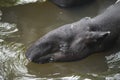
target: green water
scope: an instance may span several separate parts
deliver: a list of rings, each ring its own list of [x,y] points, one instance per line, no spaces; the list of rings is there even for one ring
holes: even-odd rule
[[[35,41],[41,37],[46,33],[62,25],[80,20],[82,18],[88,16],[93,17],[95,16],[105,9],[109,4],[113,3],[113,1],[109,1],[105,2],[105,0],[102,1],[98,1],[88,5],[69,9],[62,9],[49,2],[42,3],[38,3],[22,5],[5,8],[1,8],[2,12],[2,19],[0,25],[0,80],[119,80],[120,78],[120,53],[115,51],[115,49],[102,53],[97,53],[90,56],[80,61],[74,62],[55,63],[41,64],[37,64],[27,61],[27,60],[24,55],[27,48]],[[109,53],[114,53],[115,52],[115,54],[111,54]]]

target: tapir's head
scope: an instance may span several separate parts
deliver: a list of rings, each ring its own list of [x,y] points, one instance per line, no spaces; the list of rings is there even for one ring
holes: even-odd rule
[[[72,29],[66,29],[68,30],[63,29],[59,30],[59,29],[55,30],[54,30],[50,32],[41,38],[28,49],[26,53],[26,57],[31,61],[37,63],[46,63],[50,62],[67,61],[72,61],[81,59],[96,51],[101,47],[100,45],[104,39],[109,34],[108,30],[107,32],[89,31],[85,31],[77,32],[73,30],[73,32],[69,31]],[[65,28],[67,27],[62,27]],[[64,31],[61,30],[66,30]]]

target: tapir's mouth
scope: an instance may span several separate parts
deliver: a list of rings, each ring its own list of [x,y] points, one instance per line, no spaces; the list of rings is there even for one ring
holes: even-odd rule
[[[40,65],[41,64],[47,63],[54,62],[54,58],[53,57],[54,53],[46,55],[45,55],[41,57],[40,56],[37,61]]]
[[[36,59],[36,57],[32,59],[30,58],[27,59],[31,62],[32,62],[36,63],[41,64],[52,62],[53,62],[51,57],[53,56],[51,55],[43,55],[45,56],[37,57]]]
[[[39,56],[32,58],[34,59],[28,58],[29,61],[34,62],[40,64],[48,63],[53,62],[57,61],[56,60],[55,56],[58,55],[60,55],[61,52],[53,52],[55,53],[51,53],[40,56],[38,55]]]

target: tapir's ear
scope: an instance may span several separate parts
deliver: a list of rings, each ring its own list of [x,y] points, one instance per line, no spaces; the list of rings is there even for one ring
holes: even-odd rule
[[[86,38],[86,43],[96,42],[100,41],[104,39],[109,35],[110,35],[110,31],[100,32],[96,31],[98,32],[94,31],[93,32],[89,32],[86,34],[88,34]]]

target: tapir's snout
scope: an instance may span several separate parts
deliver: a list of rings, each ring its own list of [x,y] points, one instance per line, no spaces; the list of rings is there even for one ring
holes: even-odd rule
[[[51,57],[49,53],[50,53],[52,49],[52,45],[51,45],[46,42],[40,42],[42,41],[38,42],[40,41],[37,42],[34,44],[29,48],[28,49],[26,53],[26,56],[29,61],[37,63],[44,63],[49,62],[50,58]]]

